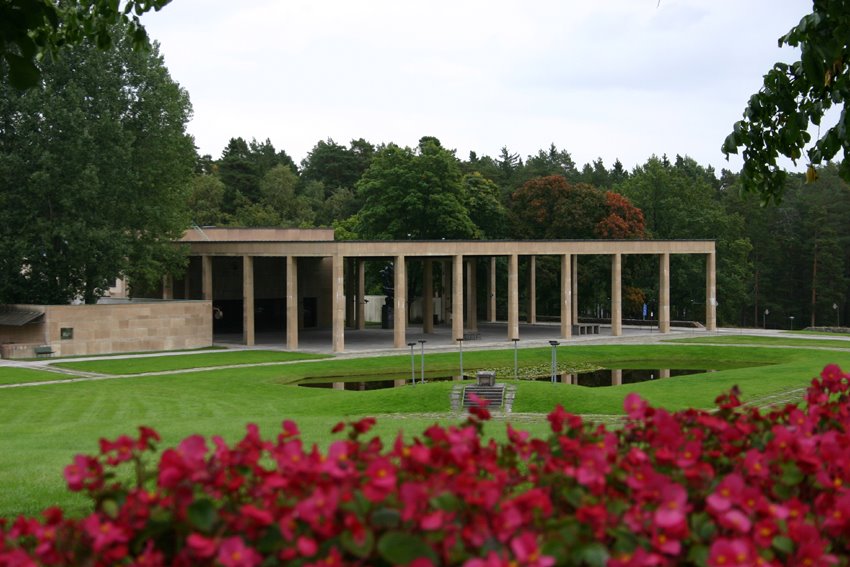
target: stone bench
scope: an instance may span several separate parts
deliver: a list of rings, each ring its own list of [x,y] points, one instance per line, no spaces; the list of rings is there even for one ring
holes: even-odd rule
[[[32,349],[36,357],[49,357],[53,355],[54,351],[50,345],[43,345],[39,346],[36,346]]]
[[[573,335],[582,335],[599,334],[599,330],[600,326],[599,324],[572,324],[572,331]]]

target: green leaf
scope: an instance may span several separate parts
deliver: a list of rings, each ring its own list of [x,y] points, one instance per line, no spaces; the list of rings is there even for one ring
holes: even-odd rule
[[[688,552],[688,563],[701,567],[707,564],[709,553],[709,547],[702,545],[693,545]]]
[[[607,563],[609,556],[607,549],[602,543],[594,543],[593,544],[587,545],[579,549],[578,552],[579,557],[583,560],[583,562],[593,567],[604,567]]]
[[[784,536],[775,536],[772,541],[772,547],[781,552],[785,554],[790,555],[794,550],[794,545],[793,541],[789,538]]]
[[[710,541],[713,537],[716,531],[716,527],[708,514],[704,512],[692,514],[690,518],[690,522],[692,530],[702,541]]]
[[[722,152],[728,156],[730,154],[736,154],[738,153],[736,141],[736,134],[731,132],[726,138],[722,146]]]
[[[457,511],[463,508],[463,502],[455,495],[447,492],[435,497],[431,498],[429,502],[436,509],[447,511]]]
[[[401,522],[401,516],[399,511],[389,508],[381,508],[373,512],[370,524],[376,528],[397,528]]]
[[[214,504],[208,499],[202,499],[196,501],[189,506],[188,511],[188,518],[191,525],[201,531],[207,533],[211,531],[217,519],[217,513]]]
[[[279,528],[276,524],[271,524],[266,530],[262,537],[257,541],[256,546],[257,550],[267,555],[272,554],[280,548],[284,540]]]
[[[781,466],[782,471],[781,480],[782,484],[789,486],[796,486],[803,480],[804,476],[798,467],[793,463],[786,463]]]
[[[363,541],[358,543],[349,531],[345,531],[341,534],[340,539],[342,546],[349,552],[356,556],[364,559],[371,554],[375,543],[374,534],[371,530],[367,530],[363,539]]]
[[[397,565],[408,564],[418,558],[427,558],[437,565],[438,557],[432,548],[422,539],[413,535],[395,531],[384,534],[380,539],[377,546],[381,557],[392,564]]]
[[[100,505],[100,510],[110,518],[116,518],[118,514],[119,510],[118,503],[113,499],[109,498],[102,501]]]
[[[32,60],[22,57],[12,53],[6,52],[4,56],[8,64],[9,74],[9,81],[12,86],[18,89],[25,89],[33,87],[38,84],[40,77],[40,71]]]
[[[569,556],[568,553],[568,547],[564,545],[563,541],[549,540],[544,543],[541,547],[541,554],[555,558],[557,564],[565,564]]]

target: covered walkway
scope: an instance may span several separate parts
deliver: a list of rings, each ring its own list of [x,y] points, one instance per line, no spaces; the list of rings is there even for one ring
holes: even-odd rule
[[[539,241],[334,241],[332,230],[256,229],[199,229],[183,238],[190,248],[191,265],[182,281],[164,281],[163,298],[211,299],[231,325],[216,333],[218,340],[235,340],[249,346],[268,340],[292,350],[316,350],[320,343],[329,344],[331,352],[341,352],[381,338],[400,349],[420,340],[450,344],[480,334],[479,341],[508,343],[545,334],[550,339],[571,339],[578,316],[577,274],[582,256],[609,256],[611,268],[610,295],[610,324],[602,330],[615,337],[624,334],[622,311],[622,262],[625,255],[651,255],[658,258],[658,332],[670,332],[670,255],[696,254],[705,256],[705,328],[712,332],[716,327],[715,242],[711,241],[602,240],[582,241],[559,240]],[[367,261],[393,262],[391,331],[368,329],[365,320],[365,266]],[[541,256],[555,256],[560,262],[560,318],[556,324],[537,322],[535,260]],[[408,313],[408,270],[413,266],[422,271],[421,303],[424,315],[420,326],[410,327]],[[526,258],[529,268],[526,292],[528,299],[525,325],[520,322],[519,257]],[[507,259],[506,289],[497,289],[497,260],[501,257]],[[507,320],[500,323],[496,318],[497,296],[507,304]],[[487,263],[488,282],[477,282],[478,262]],[[486,313],[478,314],[480,294],[486,292]],[[440,313],[435,310],[435,297],[439,297]]]

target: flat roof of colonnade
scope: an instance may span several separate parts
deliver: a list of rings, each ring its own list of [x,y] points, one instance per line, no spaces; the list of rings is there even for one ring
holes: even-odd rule
[[[190,248],[192,254],[220,256],[280,256],[323,257],[339,255],[349,257],[382,257],[405,256],[428,257],[448,257],[458,255],[487,256],[574,254],[579,255],[634,254],[711,254],[715,252],[715,240],[414,240],[349,241],[307,240],[221,240],[189,241],[183,240]]]

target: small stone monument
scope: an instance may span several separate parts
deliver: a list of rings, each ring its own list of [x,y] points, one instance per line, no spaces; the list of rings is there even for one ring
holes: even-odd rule
[[[495,386],[495,371],[476,371],[477,385],[479,386]]]

